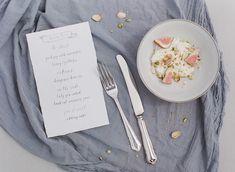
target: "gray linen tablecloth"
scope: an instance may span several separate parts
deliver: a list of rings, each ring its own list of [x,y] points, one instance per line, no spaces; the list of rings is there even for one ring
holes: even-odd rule
[[[101,172],[108,171],[153,172],[216,172],[218,168],[218,138],[224,110],[226,83],[222,65],[216,82],[207,94],[196,100],[181,104],[169,103],[156,97],[147,90],[138,76],[136,66],[136,56],[137,48],[144,34],[152,27],[162,21],[174,18],[183,18],[195,21],[207,29],[215,37],[204,0],[82,0],[50,0],[46,1],[34,0],[0,0],[0,126],[20,144],[29,151],[38,156],[54,163],[66,170],[71,172],[86,171],[97,171]],[[157,164],[153,166],[146,163],[143,150],[138,153],[131,150],[118,112],[112,100],[105,95],[105,100],[110,121],[110,125],[49,139],[46,136],[33,73],[26,40],[26,33],[83,22],[89,20],[97,53],[98,59],[106,63],[111,69],[120,90],[119,99],[128,118],[140,139],[140,135],[135,117],[133,113],[125,84],[117,63],[115,59],[115,54],[124,54],[137,82],[137,86],[144,104],[146,121],[153,144],[159,158]],[[128,15],[134,19],[121,30],[116,27],[118,20],[115,14],[120,10],[128,11]],[[180,130],[184,133],[178,140],[172,140],[169,135],[172,130]],[[101,13],[105,18],[99,23],[92,22],[90,16],[96,13]],[[185,116],[189,119],[186,124],[182,124],[181,120]],[[113,33],[109,33],[109,29],[114,29]],[[105,152],[111,149],[111,155]],[[98,158],[102,156],[102,161]]]

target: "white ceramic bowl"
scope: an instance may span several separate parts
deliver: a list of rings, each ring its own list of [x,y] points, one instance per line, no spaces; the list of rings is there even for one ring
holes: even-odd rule
[[[212,37],[209,32],[199,25],[187,20],[177,19],[168,20],[161,23],[152,28],[144,37],[139,46],[137,56],[137,66],[139,74],[143,82],[148,89],[155,95],[164,100],[172,102],[184,102],[192,100],[197,98],[204,94],[212,85],[215,81],[219,70],[220,60],[219,52],[215,41]],[[192,80],[184,79],[186,83],[185,86],[181,83],[174,82],[170,85],[163,84],[151,71],[150,60],[154,49],[154,45],[153,41],[158,38],[165,37],[167,36],[174,37],[188,41],[197,47],[200,51],[200,56],[201,60],[199,69],[195,71],[194,79]]]

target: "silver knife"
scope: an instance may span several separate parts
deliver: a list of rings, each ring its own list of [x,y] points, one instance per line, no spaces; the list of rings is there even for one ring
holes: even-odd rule
[[[125,60],[121,55],[117,55],[116,58],[118,62],[125,80],[128,90],[129,94],[132,104],[133,109],[138,121],[139,127],[141,132],[143,144],[146,156],[147,162],[151,164],[155,164],[157,160],[157,156],[156,155],[151,141],[147,129],[143,116],[144,110],[141,99],[135,86],[135,83],[131,73]]]

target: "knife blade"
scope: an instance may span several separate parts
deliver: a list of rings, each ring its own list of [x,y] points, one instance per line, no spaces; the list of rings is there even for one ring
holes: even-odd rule
[[[117,60],[125,80],[129,94],[133,109],[138,121],[139,126],[141,133],[143,144],[146,156],[147,162],[151,164],[155,164],[157,160],[157,156],[156,155],[146,126],[143,116],[144,110],[142,102],[136,87],[135,84],[134,79],[125,60],[121,55],[117,55],[116,58]]]

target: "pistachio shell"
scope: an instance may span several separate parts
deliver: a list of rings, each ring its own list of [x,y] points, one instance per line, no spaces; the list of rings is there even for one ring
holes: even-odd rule
[[[126,18],[126,13],[122,12],[118,12],[117,15],[118,18],[122,19]]]
[[[181,131],[177,130],[171,133],[171,137],[172,139],[176,139],[182,135]]]
[[[95,14],[91,17],[93,21],[94,20],[96,22],[100,22],[102,20],[102,16],[98,14]]]

